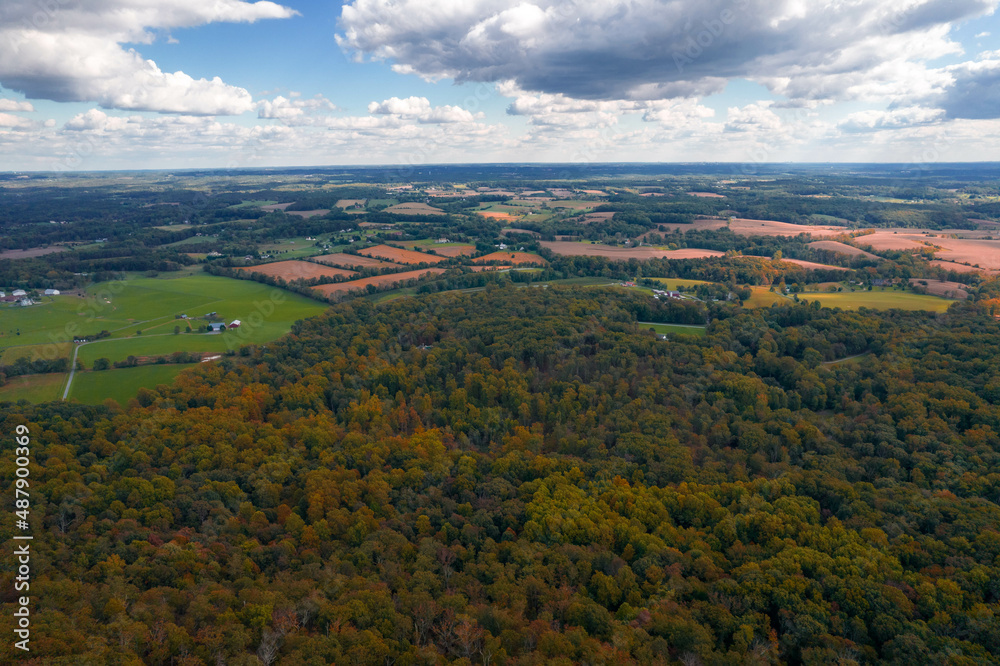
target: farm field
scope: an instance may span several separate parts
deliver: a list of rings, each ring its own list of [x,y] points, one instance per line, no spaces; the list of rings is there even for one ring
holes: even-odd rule
[[[403,264],[438,263],[445,260],[445,258],[386,245],[380,245],[360,250],[359,253],[369,257],[373,257]]]
[[[819,270],[828,270],[845,271],[849,269],[843,267],[812,262],[803,260],[783,258],[780,261],[784,263],[791,263],[808,269]],[[770,259],[769,257],[755,257],[757,258]],[[753,255],[745,255],[749,257]]]
[[[992,270],[1000,269],[1000,241],[986,239],[978,236],[989,235],[989,232],[975,232],[964,230],[948,230],[944,232],[927,232],[923,230],[903,230],[881,229],[874,233],[856,238],[858,245],[868,245],[877,250],[911,250],[934,249],[936,259]],[[959,238],[950,238],[954,235],[963,235]]]
[[[36,257],[66,251],[69,249],[63,246],[51,246],[47,247],[30,248],[23,250],[17,249],[0,251],[0,259],[8,260],[11,259],[19,259]]]
[[[240,343],[260,343],[278,338],[289,330],[293,322],[321,312],[325,306],[308,298],[274,287],[246,280],[239,280],[199,273],[175,278],[132,277],[121,282],[99,283],[88,288],[85,296],[57,296],[36,306],[0,311],[0,326],[5,334],[0,344],[37,345],[64,344],[76,337],[94,335],[103,330],[110,331],[111,337],[81,346],[78,357],[89,365],[93,359],[105,356],[112,360],[122,360],[128,356],[169,354],[175,351],[224,351],[229,346],[224,338],[229,335],[238,336]],[[194,319],[212,311],[219,312],[213,321],[252,320],[260,319],[259,325],[221,334],[173,334],[174,326],[203,326],[205,320],[177,320],[174,315],[187,314]],[[21,336],[7,335],[8,329],[20,329]]]
[[[502,229],[500,233],[504,235],[511,234],[526,234],[535,237],[539,237],[542,235],[537,232],[525,229],[515,228],[511,227],[511,228]]]
[[[638,322],[640,329],[645,330],[653,329],[654,332],[660,334],[681,334],[694,335],[700,337],[704,337],[708,334],[705,326],[666,324],[643,322]]]
[[[440,274],[446,271],[441,268],[428,268],[386,275],[378,276],[345,282],[317,286],[312,289],[326,296],[336,293],[344,293],[354,290],[364,289],[369,285],[384,286],[418,278],[428,274]]]
[[[510,265],[476,265],[467,267],[473,272],[496,271],[510,270],[513,267]]]
[[[367,199],[341,199],[336,202],[335,206],[338,208],[345,209],[353,207],[363,207],[367,203]]]
[[[415,250],[419,248],[426,251],[432,251],[441,256],[452,258],[454,257],[474,254],[476,250],[475,246],[465,243],[450,242],[448,243],[438,243],[431,239],[423,239],[423,240],[400,242],[392,242],[390,246]]]
[[[831,251],[850,256],[862,256],[874,259],[880,259],[877,255],[872,254],[861,249],[838,241],[825,240],[809,243],[809,246],[817,249]]]
[[[725,198],[725,195],[717,194],[719,193],[707,192],[692,191],[686,193],[687,195],[700,198]]]
[[[355,275],[355,272],[316,264],[311,262],[290,260],[247,267],[237,269],[249,273],[259,273],[273,277],[279,277],[288,282],[300,279],[310,280],[325,277],[349,277]]]
[[[770,307],[774,304],[785,304],[790,302],[790,299],[781,295],[776,292],[771,292],[768,287],[751,286],[751,297],[743,303],[743,307],[750,308],[763,308]]]
[[[686,248],[673,251],[647,247],[625,248],[583,242],[567,241],[541,241],[541,245],[557,254],[576,256],[595,256],[625,259],[633,258],[642,259],[661,258],[680,259],[725,256],[723,252],[711,250],[692,248]]]
[[[195,364],[176,364],[146,365],[128,368],[116,368],[100,371],[76,372],[69,398],[85,404],[100,404],[110,397],[123,406],[136,396],[140,388],[155,388],[158,384],[170,384],[182,370],[199,365]]]
[[[395,265],[395,264],[370,257],[341,253],[334,253],[314,257],[314,260],[330,265],[351,268],[382,268]]]
[[[283,211],[294,203],[294,202],[279,203],[275,202],[263,202],[263,205],[260,205],[260,208],[265,211],[272,212],[279,210]]]
[[[7,401],[15,402],[22,399],[35,403],[58,400],[64,387],[67,376],[67,373],[49,373],[14,377],[10,378],[4,386],[0,386],[0,402]]]
[[[849,230],[843,227],[820,225],[799,225],[770,220],[760,220],[736,218],[731,221],[716,219],[696,219],[691,224],[675,223],[668,223],[661,225],[673,231],[704,230],[715,230],[728,227],[733,233],[744,235],[783,236],[795,236],[804,233],[819,237],[840,235],[845,233]]]
[[[922,278],[909,278],[910,285],[918,285],[927,290],[928,294],[947,298],[964,299],[968,298],[967,285],[956,282],[945,281]]]
[[[714,284],[714,283],[706,281],[690,279],[672,278],[649,278],[662,284],[666,290],[678,290],[681,288],[689,289],[701,285],[705,285]]]
[[[284,212],[288,215],[294,215],[306,219],[317,216],[323,216],[330,212],[330,209],[314,209],[316,210],[300,211],[296,210],[296,211],[285,210]]]
[[[521,216],[506,212],[496,211],[473,211],[484,217],[506,221],[514,221],[520,219]]]
[[[548,263],[545,259],[535,253],[523,252],[497,251],[474,259],[474,263],[503,262],[506,264],[523,265],[528,264],[535,264],[544,265]]]
[[[407,202],[390,206],[385,209],[385,212],[390,213],[409,215],[445,215],[444,211],[424,203]]]
[[[39,359],[54,360],[60,358],[69,358],[72,353],[72,342],[58,343],[33,345],[13,346],[3,348],[0,352],[0,365],[9,365],[19,358],[25,357],[31,360]]]
[[[961,273],[984,273],[990,275],[994,275],[1000,272],[1000,271],[975,267],[942,260],[936,259],[929,262],[930,266],[936,266],[948,271],[953,271]]]
[[[829,293],[800,293],[799,298],[803,301],[819,301],[823,307],[840,308],[848,310],[855,310],[861,307],[884,310],[888,309],[919,310],[938,312],[945,312],[954,301],[935,296],[916,294],[909,292],[887,290],[885,291],[868,291]]]
[[[568,209],[584,211],[595,207],[601,205],[601,202],[580,200],[558,200],[549,202],[549,208],[554,209],[564,208]]]

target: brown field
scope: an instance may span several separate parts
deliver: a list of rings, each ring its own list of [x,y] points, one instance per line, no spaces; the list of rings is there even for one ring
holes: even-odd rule
[[[327,296],[334,293],[365,289],[370,283],[379,287],[417,278],[429,274],[440,274],[446,271],[437,267],[379,276],[346,282],[315,286],[313,289]]]
[[[30,258],[66,251],[67,247],[46,247],[32,248],[24,250],[7,250],[0,252],[0,259],[17,259]]]
[[[520,216],[505,212],[493,211],[475,211],[480,215],[487,218],[496,219],[506,221],[511,221],[519,219]]]
[[[949,298],[958,299],[965,299],[969,296],[966,290],[967,285],[961,283],[928,279],[924,278],[911,278],[909,281],[911,285],[919,285],[925,288],[928,294]]]
[[[712,219],[698,219],[690,224],[675,223],[660,225],[674,231],[703,230],[714,230],[728,227],[735,233],[743,235],[781,236],[795,236],[805,233],[820,237],[837,236],[849,231],[843,227],[819,225],[799,225],[769,220],[755,220],[740,218],[735,218],[730,224],[726,220]]]
[[[641,259],[663,258],[678,259],[724,256],[724,252],[693,248],[688,248],[671,251],[645,247],[635,248],[625,248],[594,244],[565,241],[543,241],[539,244],[557,254],[575,256],[597,256],[624,259],[634,258]]]
[[[691,196],[703,198],[725,198],[725,196],[720,194],[708,192],[687,192],[688,195]]]
[[[474,259],[474,263],[503,262],[516,265],[535,264],[543,265],[548,264],[546,260],[535,254],[523,252],[499,251]]]
[[[1000,271],[978,268],[948,261],[938,260],[933,260],[929,262],[931,266],[939,267],[949,271],[955,271],[961,273],[971,273],[1000,274]]]
[[[867,245],[880,250],[918,250],[927,248],[934,249],[936,259],[992,270],[1000,269],[1000,240],[988,240],[982,237],[990,233],[961,230],[932,231],[908,229],[878,229],[875,233],[858,237],[855,241],[860,245]],[[951,238],[955,235],[961,235],[961,238]]]
[[[278,210],[284,211],[287,207],[291,206],[293,202],[289,202],[287,203],[281,203],[262,206],[261,205],[261,209],[267,211],[272,212]]]
[[[588,224],[610,220],[616,214],[613,212],[599,212],[597,213],[587,213],[581,216],[570,219],[581,224]]]
[[[396,204],[385,209],[385,212],[390,213],[416,215],[445,215],[444,211],[438,208],[433,207],[423,203],[415,202],[405,202],[407,203]]]
[[[338,208],[345,209],[357,206],[363,206],[367,203],[367,199],[341,199],[336,202],[335,206]]]
[[[374,257],[397,263],[409,264],[430,263],[437,263],[445,260],[443,257],[431,255],[386,245],[380,245],[373,247],[358,251],[358,252],[370,257]]]
[[[376,268],[392,266],[392,263],[383,261],[369,257],[352,255],[343,253],[336,253],[314,257],[313,259],[322,263],[337,266],[352,268]]]
[[[286,214],[299,216],[305,219],[316,216],[320,216],[325,215],[331,211],[328,209],[316,209],[318,210],[302,211],[285,211]]]
[[[826,241],[816,241],[808,244],[809,246],[817,249],[830,251],[850,256],[864,256],[869,258],[878,259],[877,256],[853,246],[836,241],[824,240]]]
[[[438,255],[451,258],[461,256],[466,256],[474,254],[476,250],[475,246],[471,245],[450,245],[444,246],[430,245],[424,247],[435,252]]]
[[[317,279],[321,277],[347,277],[355,275],[356,272],[324,266],[309,262],[293,260],[289,260],[248,267],[242,267],[238,269],[252,273],[260,273],[274,277],[279,277],[287,281],[291,281],[299,279]]]

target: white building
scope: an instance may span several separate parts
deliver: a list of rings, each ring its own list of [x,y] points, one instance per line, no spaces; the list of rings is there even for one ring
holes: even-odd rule
[[[60,291],[56,289],[46,289],[44,292],[45,295],[50,295],[48,296],[56,295],[60,295]]]
[[[12,296],[17,297],[23,297],[27,295],[26,291],[22,289],[16,289],[12,292]]]

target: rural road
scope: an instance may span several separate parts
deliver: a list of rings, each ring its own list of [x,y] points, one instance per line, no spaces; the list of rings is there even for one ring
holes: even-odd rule
[[[75,345],[73,357],[71,361],[71,369],[62,398],[63,401],[67,400],[70,389],[71,388],[75,373],[77,360],[77,355],[80,348],[85,344],[90,344],[88,343],[83,343]]]

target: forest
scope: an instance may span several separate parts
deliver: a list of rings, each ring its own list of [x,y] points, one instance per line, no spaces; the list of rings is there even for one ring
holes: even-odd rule
[[[499,281],[476,293],[423,294],[378,305],[358,298],[296,325],[288,337],[183,373],[174,384],[140,392],[128,405],[0,404],[3,432],[27,424],[32,436],[33,636],[29,663],[118,664],[864,664],[1000,665],[1000,331],[1000,282],[988,282],[944,313],[826,309],[800,304],[754,310],[718,309],[704,338],[673,333],[664,341],[637,322],[671,320],[671,306],[621,289],[535,288]],[[0,470],[13,479],[13,440],[6,438]],[[12,566],[3,568],[4,603],[13,602]],[[13,646],[3,642],[0,660],[14,662]],[[5,520],[0,535],[9,543],[13,525]]]

